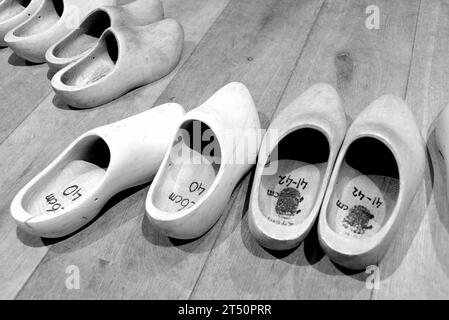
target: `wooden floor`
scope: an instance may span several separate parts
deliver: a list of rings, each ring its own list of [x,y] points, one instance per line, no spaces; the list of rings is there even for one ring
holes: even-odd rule
[[[252,298],[277,299],[362,299],[449,298],[449,212],[446,194],[445,170],[441,156],[436,150],[433,123],[439,112],[449,101],[449,1],[427,0],[353,0],[163,0],[167,16],[178,19],[185,28],[185,44],[182,61],[176,70],[161,81],[138,89],[107,105],[89,110],[71,110],[55,96],[49,84],[46,65],[28,65],[6,48],[0,51],[0,298],[13,299],[141,298],[150,299]],[[28,235],[17,229],[9,213],[9,206],[16,193],[78,136],[89,129],[127,117],[168,101],[176,101],[188,109],[194,108],[229,81],[240,81],[248,86],[254,98],[264,127],[268,126],[273,115],[312,84],[325,81],[337,88],[343,100],[348,117],[353,118],[378,96],[389,93],[405,98],[411,106],[428,144],[428,160],[425,179],[386,256],[379,264],[380,280],[378,289],[366,286],[369,273],[344,270],[332,264],[319,247],[315,229],[301,246],[292,252],[277,254],[262,249],[249,234],[246,212],[252,178],[252,172],[238,185],[221,219],[205,236],[190,242],[172,240],[158,233],[145,217],[144,200],[148,191],[148,185],[125,191],[114,198],[93,223],[69,238],[49,241]],[[369,30],[365,25],[367,5],[377,5],[380,9],[380,30]],[[80,267],[80,290],[67,290],[67,266]]]

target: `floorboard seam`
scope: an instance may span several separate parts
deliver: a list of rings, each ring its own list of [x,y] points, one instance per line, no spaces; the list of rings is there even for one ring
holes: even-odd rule
[[[51,247],[52,246],[48,246],[47,249],[47,251],[42,257],[30,273],[28,277],[17,292],[14,297],[13,300],[17,300],[17,298],[21,293],[24,289],[37,269],[40,265],[44,259],[48,254]]]
[[[411,73],[412,65],[412,64],[414,60],[415,45],[417,33],[419,19],[421,7],[421,0],[419,2],[417,15],[415,25],[414,35],[413,37],[412,50],[407,77],[405,91],[404,96],[404,100],[407,98],[409,82]]]
[[[202,266],[198,276],[187,299],[188,300],[192,300],[192,297],[196,291],[196,289],[201,278],[204,270],[214,249],[217,242],[220,237],[222,229],[223,229],[228,217],[229,217],[229,213],[228,216],[223,221],[219,231],[217,234],[217,236],[214,241],[211,248],[206,257],[205,261]]]
[[[24,119],[17,124],[14,129],[11,130],[8,135],[3,138],[1,142],[0,140],[0,147],[11,135],[11,134],[15,132],[28,118],[40,105],[45,99],[51,95],[52,91],[51,89],[48,94],[47,94],[40,100],[38,102],[32,110],[28,113]]]

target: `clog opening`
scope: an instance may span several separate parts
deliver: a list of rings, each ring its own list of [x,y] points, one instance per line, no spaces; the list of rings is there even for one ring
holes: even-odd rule
[[[154,189],[152,201],[156,208],[166,212],[177,212],[191,208],[200,202],[207,192],[211,187],[217,176],[221,165],[221,150],[219,142],[213,130],[203,122],[196,120],[192,120],[184,123],[179,129],[174,142],[170,151],[169,157],[158,180],[158,184]]]
[[[69,58],[78,56],[93,48],[104,31],[111,26],[111,21],[107,12],[100,10],[98,10],[89,15],[82,23],[79,28],[55,47],[53,53],[56,57],[63,58]]]
[[[68,210],[74,205],[81,202],[95,190],[100,184],[104,177],[110,161],[110,151],[108,146],[105,141],[97,136],[88,136],[81,140],[47,173],[34,183],[24,196],[22,204],[25,210],[33,216],[48,215],[61,213]],[[99,200],[98,198],[93,200],[94,203]]]
[[[355,140],[349,147],[341,166],[327,210],[328,225],[337,233],[350,238],[362,240],[373,236],[381,229],[391,215],[396,203],[399,192],[399,169],[395,158],[388,146],[378,139],[370,137],[365,137]]]
[[[322,186],[323,179],[327,168],[330,152],[329,143],[326,136],[319,130],[311,128],[303,128],[292,132],[283,138],[273,150],[266,163],[263,171],[259,188],[259,196],[258,201],[260,210],[268,220],[277,225],[291,226],[302,223],[309,215],[316,202],[318,194]]]
[[[61,17],[64,10],[64,5],[63,0],[53,0],[49,1],[46,1],[41,9],[36,12],[33,17],[20,27],[15,30],[13,34],[17,37],[24,37],[33,35],[38,34],[47,30],[55,25]]]
[[[106,32],[99,42],[95,49],[87,56],[77,63],[63,74],[61,78],[62,83],[68,86],[76,86],[83,87],[95,83],[110,74],[115,67],[119,56],[118,43],[113,33],[106,31]]]
[[[19,14],[28,6],[31,1],[29,0],[16,0],[3,4],[0,5],[0,23],[1,23],[14,17]]]

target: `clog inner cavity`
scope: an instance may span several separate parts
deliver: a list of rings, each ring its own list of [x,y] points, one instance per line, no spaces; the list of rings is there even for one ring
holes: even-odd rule
[[[329,156],[329,145],[326,137],[320,131],[309,128],[294,131],[282,139],[270,155],[269,159],[265,165],[259,188],[259,208],[268,220],[278,225],[289,226],[300,224],[310,214],[313,207],[318,199],[317,199],[327,167]]]
[[[101,39],[94,51],[73,66],[62,75],[61,80],[65,85],[83,87],[92,84],[102,79],[112,72],[116,64],[119,55],[117,41],[112,32],[109,32]]]
[[[176,212],[188,209],[194,207],[208,191],[217,176],[220,167],[221,159],[221,151],[219,143],[213,131],[206,125],[198,120],[185,122],[179,130],[174,143],[171,149],[168,161],[165,165],[152,199],[155,206],[160,210],[168,212]]]
[[[341,167],[327,211],[327,217],[330,227],[336,232],[347,237],[359,239],[367,238],[376,234],[389,218],[398,198],[399,188],[399,173],[396,161],[393,154],[387,146],[377,139],[366,137],[354,141],[348,149]]]
[[[85,19],[80,26],[58,45],[55,48],[53,53],[56,57],[63,58],[69,58],[78,56],[93,48],[104,31],[111,26],[110,16],[105,12],[100,10],[94,12]]]
[[[8,1],[4,4],[0,6],[0,23],[1,23],[17,15],[23,11],[28,5],[30,2],[30,0],[27,1],[23,0],[15,0],[13,1]]]
[[[33,35],[38,34],[47,30],[56,24],[60,18],[64,10],[63,0],[54,0],[50,1],[45,1],[43,7],[35,13],[33,14],[32,18],[19,28],[14,31],[14,35],[18,37],[24,37]]]
[[[81,202],[93,192],[98,187],[105,175],[110,159],[110,154],[109,149],[105,142],[100,138],[93,136],[89,136],[82,140],[49,172],[35,183],[24,197],[24,207],[27,212],[34,216],[57,214],[68,210],[74,205]],[[96,198],[92,200],[93,204],[101,199]]]

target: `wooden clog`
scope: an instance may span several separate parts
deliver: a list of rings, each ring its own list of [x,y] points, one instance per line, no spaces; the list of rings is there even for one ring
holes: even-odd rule
[[[40,5],[44,0],[2,0],[0,3],[0,47],[4,47],[8,45],[4,40],[5,35],[11,30],[19,25],[28,19],[37,10]]]
[[[414,117],[405,101],[397,97],[389,95],[380,97],[362,112],[351,125],[347,133],[333,171],[320,214],[318,229],[320,244],[327,255],[336,263],[347,268],[359,270],[378,263],[385,254],[407,211],[423,179],[425,164],[424,142]]]
[[[172,146],[167,152],[161,166],[150,188],[146,202],[146,208],[149,219],[161,232],[171,237],[181,239],[192,239],[200,236],[206,232],[216,223],[228,202],[233,190],[240,179],[255,163],[259,145],[261,140],[258,136],[260,125],[258,114],[251,96],[247,88],[242,83],[230,83],[218,91],[202,105],[186,114],[176,135]]]
[[[309,232],[318,215],[335,161],[346,131],[346,118],[338,94],[333,87],[327,84],[316,84],[307,90],[279,113],[271,124],[265,136],[260,149],[256,171],[252,187],[249,213],[249,227],[252,234],[261,245],[267,248],[275,250],[284,250],[291,249],[299,244]]]
[[[159,166],[184,113],[184,109],[180,105],[169,103],[112,124],[100,127],[87,132],[74,141],[71,145],[46,168],[34,178],[17,194],[11,205],[11,213],[17,224],[27,232],[43,237],[53,238],[67,235],[75,231],[92,220],[111,197],[122,190],[151,181]]]
[[[137,0],[121,6],[112,6],[95,9],[87,15],[78,28],[74,30],[51,46],[46,53],[46,59],[50,67],[50,70],[54,73],[84,56],[96,45],[101,35],[107,28],[121,25],[140,26],[146,25],[163,19],[164,15],[164,11],[163,6],[160,0]]]
[[[79,108],[91,108],[109,102],[114,99],[137,87],[148,84],[163,77],[172,71],[180,60],[183,46],[183,30],[180,24],[172,19],[166,19],[146,26],[118,26],[107,29],[102,35],[95,48],[78,61],[62,69],[53,76],[51,83],[54,90],[65,102],[71,106]]]
[[[16,54],[24,59],[34,63],[46,63],[45,54],[49,47],[75,29],[79,26],[80,21],[86,17],[86,15],[94,9],[102,6],[115,5],[125,2],[129,2],[129,0],[43,0],[33,15],[6,34],[4,40],[8,45]]]

